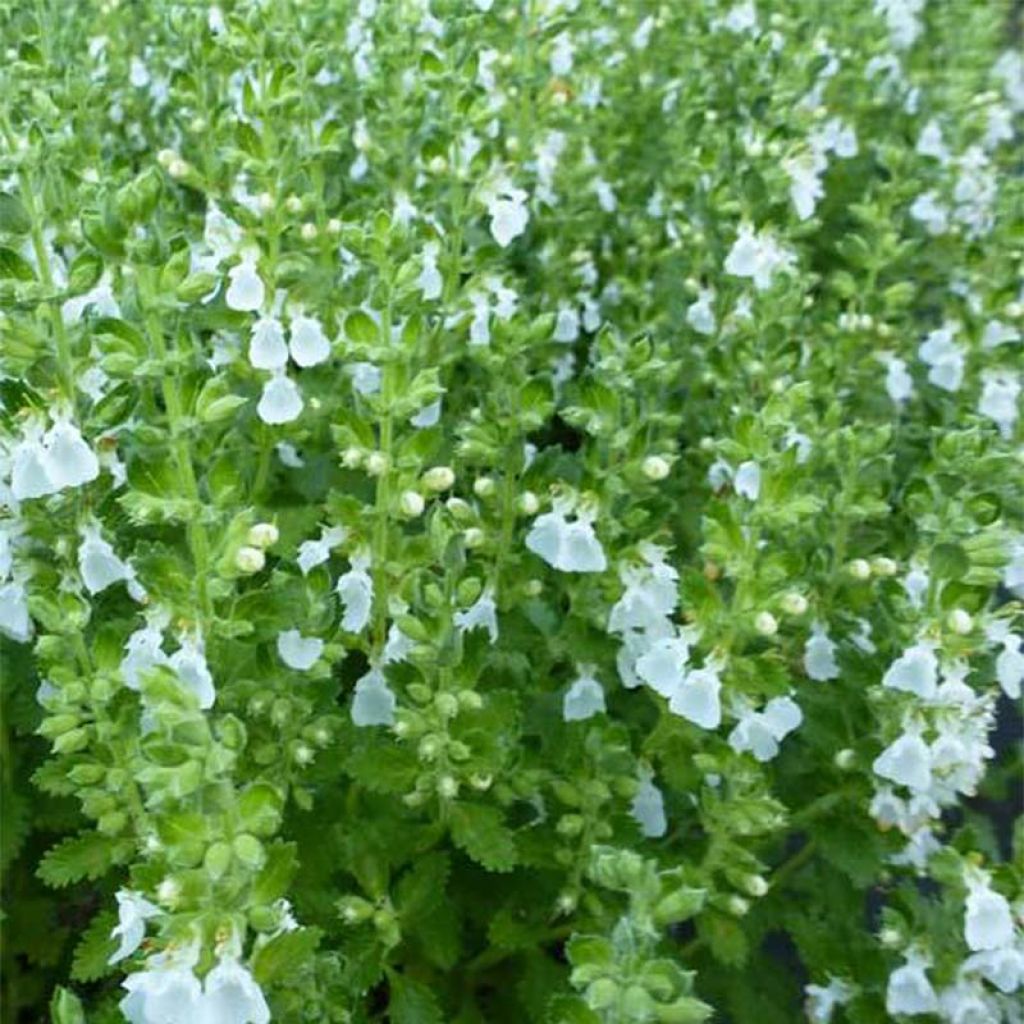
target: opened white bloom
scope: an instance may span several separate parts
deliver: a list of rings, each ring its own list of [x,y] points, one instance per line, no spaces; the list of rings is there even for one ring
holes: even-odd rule
[[[571,72],[573,65],[574,49],[571,37],[568,33],[563,31],[553,40],[549,61],[552,74],[558,76],[566,76]]]
[[[640,544],[640,551],[645,563],[642,567],[625,562],[620,570],[620,577],[625,587],[624,593],[612,608],[609,618],[608,632],[617,633],[636,629],[644,630],[658,627],[663,619],[674,612],[678,603],[678,571],[665,560],[667,551],[652,544]]]
[[[513,240],[524,232],[529,219],[529,214],[525,204],[528,194],[520,189],[503,184],[487,202],[488,212],[491,218],[490,229],[495,241],[503,248],[507,247]]]
[[[922,791],[928,790],[932,782],[932,768],[931,751],[920,735],[912,732],[902,735],[881,753],[873,763],[873,771],[881,777],[913,790]]]
[[[954,341],[956,326],[948,322],[943,327],[930,332],[924,342],[919,346],[918,355],[929,367],[928,381],[945,391],[956,392],[961,387],[965,363],[965,353],[963,347]]]
[[[886,995],[886,1010],[891,1015],[913,1015],[933,1013],[939,1008],[936,994],[926,974],[927,961],[912,951],[906,957],[904,965],[892,972],[888,980]]]
[[[370,564],[369,553],[361,552],[352,556],[350,570],[341,576],[336,584],[336,591],[344,608],[341,623],[341,628],[350,633],[360,633],[368,624],[371,612],[373,593],[373,582],[367,570]]]
[[[1024,950],[1018,946],[1004,946],[1000,948],[973,953],[963,964],[963,970],[965,974],[978,973],[1005,994],[1011,994],[1024,985]]]
[[[983,373],[983,388],[979,402],[978,411],[995,422],[1005,440],[1012,438],[1019,413],[1018,407],[1021,391],[1020,374],[1006,370],[990,370]]]
[[[14,448],[11,461],[11,492],[16,501],[21,501],[46,496],[54,492],[56,488],[49,474],[47,455],[40,434],[22,439]]]
[[[410,425],[419,428],[428,428],[435,425],[439,422],[442,406],[441,398],[424,407],[411,417],[409,421]]]
[[[729,745],[738,753],[749,752],[760,762],[769,761],[777,755],[780,742],[804,721],[800,707],[789,696],[771,699],[761,712],[746,710],[728,738]]]
[[[725,261],[725,271],[730,275],[752,279],[757,290],[762,291],[770,288],[775,273],[789,271],[795,266],[796,258],[793,252],[781,246],[773,234],[765,231],[756,234],[751,224],[744,224],[740,228],[736,239]]]
[[[1024,652],[1021,647],[1024,643],[1024,638],[1013,634],[1007,634],[1002,640],[1003,648],[996,660],[996,676],[999,683],[1006,696],[1012,700],[1018,700],[1021,695],[1022,680],[1024,682]]]
[[[825,194],[821,177],[827,167],[827,161],[822,154],[813,149],[796,157],[792,157],[783,161],[783,167],[790,181],[789,195],[800,220],[806,220],[812,216],[818,202]]]
[[[175,1024],[202,1020],[202,988],[192,969],[197,960],[197,952],[193,950],[176,950],[172,953],[157,954],[147,961],[145,969],[129,975],[121,985],[129,992],[120,1002],[119,1007],[129,1024]]]
[[[253,326],[250,339],[249,352],[249,361],[254,368],[264,370],[280,370],[288,363],[288,349],[284,336],[284,330],[280,321],[274,317],[261,317]]]
[[[351,364],[346,368],[350,375],[354,389],[360,394],[368,396],[376,394],[380,391],[381,383],[381,369],[370,362],[357,362]]]
[[[887,369],[885,383],[886,390],[891,400],[899,406],[912,396],[914,389],[912,378],[908,371],[906,362],[902,359],[890,356],[887,360]]]
[[[667,819],[665,811],[663,794],[649,776],[642,779],[631,805],[631,815],[638,825],[643,835],[648,838],[659,838],[667,832]]]
[[[347,530],[343,527],[322,528],[319,539],[313,540],[308,540],[301,543],[298,550],[297,562],[303,575],[307,575],[312,568],[326,562],[330,556],[331,549],[341,544],[347,535]]]
[[[938,682],[938,660],[934,651],[934,645],[926,641],[921,641],[908,649],[890,665],[882,680],[882,685],[887,688],[913,693],[924,699],[929,699],[935,695]]]
[[[457,629],[463,633],[480,628],[486,629],[492,644],[498,639],[498,626],[494,594],[492,588],[487,588],[469,609],[457,611],[454,615],[454,623]]]
[[[553,511],[537,516],[526,539],[526,546],[555,569],[566,572],[603,572],[607,566],[607,561],[602,547],[593,530],[593,511],[576,508],[574,521],[567,519],[574,503],[556,499]]]
[[[682,636],[667,636],[655,640],[635,662],[634,672],[649,686],[664,697],[671,698],[684,682],[690,649],[687,639]]]
[[[265,287],[257,269],[255,258],[250,255],[229,270],[229,285],[225,298],[226,303],[229,308],[236,311],[253,312],[261,309],[265,299]]]
[[[27,643],[33,637],[33,624],[29,613],[27,592],[23,581],[15,579],[0,585],[0,632],[19,643]]]
[[[412,650],[416,645],[416,641],[403,632],[396,623],[390,623],[383,651],[381,657],[381,665],[385,666],[389,664],[406,662]]]
[[[717,668],[713,665],[706,666],[688,673],[682,683],[669,700],[669,710],[674,713],[706,729],[716,729],[721,721],[721,711],[720,698],[721,683]]]
[[[205,710],[213,706],[216,696],[212,677],[207,664],[201,639],[193,636],[187,636],[182,639],[181,647],[170,657],[168,664],[176,673],[179,679],[198,699],[199,707]]]
[[[278,634],[277,641],[277,651],[283,662],[290,668],[300,671],[307,671],[318,661],[323,651],[324,641],[315,637],[303,637],[298,630],[292,629]]]
[[[108,964],[113,964],[131,955],[139,946],[144,938],[147,919],[163,914],[161,909],[138,894],[129,890],[120,890],[115,895],[118,906],[119,921],[111,933],[111,938],[119,939],[119,947],[108,959]]]
[[[950,158],[950,152],[944,141],[941,127],[936,119],[932,118],[925,126],[919,135],[915,150],[920,155],[932,157],[944,163]]]
[[[1022,336],[1020,332],[996,319],[987,322],[982,335],[982,348],[989,350],[1006,344],[1010,344],[1020,341]]]
[[[752,501],[756,501],[760,493],[761,481],[761,471],[759,465],[751,459],[742,463],[738,468],[733,479],[733,483],[736,493]]]
[[[120,664],[120,671],[125,683],[130,689],[137,690],[141,687],[143,673],[159,666],[169,666],[169,659],[162,649],[163,637],[163,630],[166,624],[166,617],[158,616],[130,635],[125,645],[125,655]]]
[[[354,724],[360,727],[379,725],[394,725],[394,715],[396,704],[396,698],[388,686],[383,674],[379,669],[373,668],[357,681],[351,710],[351,717]]]
[[[563,718],[565,722],[585,720],[606,711],[604,690],[593,674],[594,670],[593,666],[580,666],[580,676],[574,681],[566,692],[563,699]]]
[[[804,987],[807,998],[805,1006],[808,1018],[811,1024],[830,1024],[835,1009],[849,1002],[856,990],[851,984],[839,978],[830,977],[828,986],[809,984]]]
[[[823,623],[815,622],[812,626],[811,634],[806,643],[804,655],[804,668],[809,678],[818,681],[826,681],[837,678],[840,673],[835,657],[836,645],[830,638]]]
[[[292,318],[290,326],[289,351],[294,362],[300,367],[305,368],[321,364],[330,357],[331,347],[319,320],[314,317],[300,315]]]
[[[437,262],[440,248],[438,242],[428,242],[424,247],[421,259],[422,269],[417,281],[418,286],[425,301],[435,301],[441,297],[443,290],[443,279],[438,267]]]
[[[687,308],[686,319],[687,323],[697,332],[706,335],[712,335],[716,328],[716,320],[713,308],[715,293],[713,289],[700,289],[697,299]]]
[[[94,523],[82,528],[82,541],[78,550],[78,561],[83,583],[89,593],[95,595],[116,582],[134,579],[134,571],[116,555],[111,545],[101,537],[99,526]]]
[[[201,1013],[197,1020],[203,1024],[268,1024],[271,1018],[270,1011],[260,987],[248,969],[231,956],[226,956],[206,975],[201,1003]]]
[[[1014,930],[1012,914],[1006,898],[991,888],[987,876],[968,878],[969,891],[965,902],[964,938],[969,948],[975,952],[1001,948],[1011,945],[1014,940]]]
[[[267,425],[278,425],[291,422],[298,418],[303,408],[303,399],[298,385],[282,372],[277,372],[264,386],[257,408],[258,417]]]
[[[580,325],[579,315],[576,309],[570,306],[563,306],[559,309],[556,319],[553,336],[553,340],[563,343],[572,343],[578,338]]]
[[[949,230],[950,209],[940,199],[935,191],[927,191],[915,199],[909,210],[911,217],[924,225],[929,234],[936,236],[943,235]]]

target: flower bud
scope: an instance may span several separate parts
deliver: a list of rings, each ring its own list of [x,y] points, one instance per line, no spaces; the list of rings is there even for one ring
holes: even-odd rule
[[[423,513],[425,506],[424,498],[417,492],[412,490],[406,490],[400,495],[399,504],[402,514],[409,518],[415,518],[419,516]]]
[[[856,755],[854,750],[850,748],[843,748],[834,755],[833,762],[838,769],[846,771],[853,767],[856,760]]]
[[[262,549],[269,547],[276,543],[279,538],[279,530],[273,523],[265,522],[260,522],[252,526],[248,532],[247,538],[249,545]]]
[[[438,466],[428,469],[422,476],[422,483],[429,490],[440,492],[450,489],[455,481],[455,475],[452,469],[446,466]]]
[[[768,611],[762,611],[757,614],[754,622],[756,631],[763,636],[770,637],[775,635],[778,630],[778,623],[774,616]]]
[[[450,775],[444,775],[439,778],[437,786],[438,794],[445,799],[452,799],[457,796],[459,789],[458,781]]]
[[[751,874],[744,879],[743,884],[745,891],[755,898],[763,897],[767,893],[769,886],[767,881],[763,876],[755,874]]]
[[[655,482],[663,480],[668,476],[671,468],[668,460],[661,456],[654,455],[646,457],[642,464],[642,472],[647,479]]]
[[[481,547],[485,542],[486,536],[483,530],[477,527],[471,527],[464,532],[464,541],[466,548],[471,550]]]
[[[303,205],[301,198],[293,194],[288,197],[285,202],[285,207],[288,212],[294,214],[301,212]]]
[[[847,565],[847,570],[854,579],[860,580],[864,580],[868,579],[871,573],[871,567],[867,560],[863,559],[854,559]]]
[[[341,220],[337,218],[330,218],[326,226],[328,234],[335,237],[341,234],[343,225]]]
[[[873,559],[871,563],[871,570],[876,576],[883,577],[893,577],[898,571],[898,564],[892,559],[884,556],[880,556]]]
[[[459,708],[458,698],[454,694],[448,693],[440,693],[434,699],[434,705],[441,716],[446,719],[451,719],[457,715]]]
[[[261,548],[250,546],[242,546],[236,554],[235,563],[237,568],[244,573],[251,574],[260,572],[265,567],[265,554]]]
[[[808,605],[807,599],[800,593],[793,591],[784,595],[780,603],[782,608],[785,613],[793,616],[798,616],[802,615],[807,611]]]
[[[478,498],[483,499],[489,498],[493,496],[496,490],[496,484],[492,477],[483,476],[478,478],[474,481],[473,488],[474,493]]]
[[[156,897],[158,902],[170,908],[174,908],[181,896],[181,887],[179,882],[175,879],[171,877],[166,877],[158,884],[156,892]]]
[[[543,592],[543,584],[541,580],[533,578],[525,582],[523,586],[524,593],[529,597],[537,597]]]
[[[745,916],[749,912],[750,904],[748,900],[741,896],[735,894],[730,896],[727,902],[727,909],[729,913],[737,917]]]
[[[364,465],[365,470],[370,476],[377,477],[385,473],[388,468],[388,458],[384,453],[377,451],[369,453],[366,457]]]
[[[539,511],[540,503],[536,494],[528,490],[522,492],[517,499],[517,507],[520,514],[527,516],[533,516]]]
[[[318,234],[317,226],[311,222],[306,222],[301,225],[300,233],[302,240],[310,242],[316,239]]]
[[[179,158],[175,158],[170,164],[167,169],[170,176],[179,181],[189,175],[191,169],[189,164],[185,161]]]
[[[435,155],[428,163],[428,170],[433,174],[442,174],[447,170],[448,164],[446,159],[440,155]]]
[[[349,447],[344,450],[341,457],[341,461],[345,468],[352,469],[356,469],[362,464],[364,457],[364,451],[355,447]]]
[[[348,896],[339,900],[337,905],[342,920],[347,924],[354,925],[368,920],[374,914],[374,907],[366,900],[357,896]]]
[[[973,629],[974,623],[972,616],[965,610],[961,608],[954,608],[948,613],[946,621],[950,630],[959,635],[965,635],[970,633]]]
[[[265,213],[271,212],[275,206],[275,202],[273,196],[268,192],[262,192],[257,198],[257,202],[260,210]]]

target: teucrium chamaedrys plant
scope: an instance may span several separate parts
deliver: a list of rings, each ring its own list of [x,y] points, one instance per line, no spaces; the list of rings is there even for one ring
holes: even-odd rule
[[[543,0],[357,0],[28,4],[0,0],[0,554],[5,1016],[152,1024],[594,1022],[1014,1022],[1024,969],[1018,751],[1004,741],[1024,677],[1021,392],[1024,67],[1010,3],[875,0],[871,3]]]

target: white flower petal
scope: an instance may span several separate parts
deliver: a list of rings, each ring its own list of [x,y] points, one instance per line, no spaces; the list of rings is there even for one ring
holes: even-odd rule
[[[276,375],[266,382],[257,408],[258,417],[267,425],[278,425],[294,421],[300,414],[303,408],[303,402],[300,390],[297,384],[285,375]]]
[[[304,638],[298,630],[293,629],[279,633],[277,640],[277,651],[282,660],[288,667],[300,671],[307,671],[318,661],[323,651],[324,645],[323,640],[314,637]]]

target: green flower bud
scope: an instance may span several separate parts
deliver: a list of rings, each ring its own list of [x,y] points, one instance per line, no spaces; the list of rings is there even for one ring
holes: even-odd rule
[[[252,869],[261,868],[265,860],[265,853],[262,843],[254,836],[248,833],[244,833],[235,837],[232,843],[232,850],[242,864]]]
[[[232,855],[232,848],[228,843],[220,841],[213,844],[208,848],[205,854],[203,864],[206,871],[212,879],[216,880],[222,877],[230,866]]]

